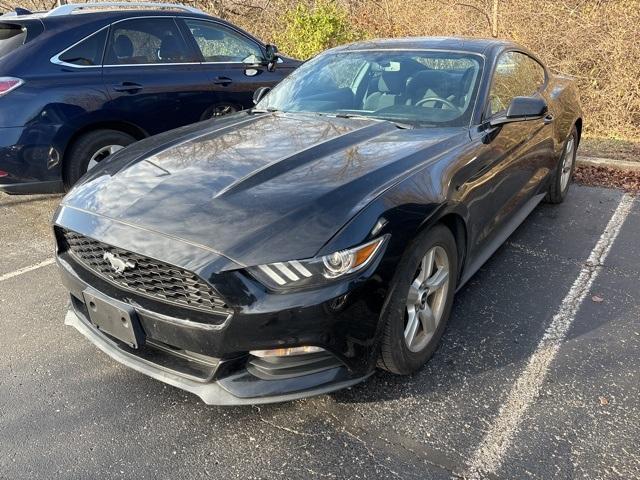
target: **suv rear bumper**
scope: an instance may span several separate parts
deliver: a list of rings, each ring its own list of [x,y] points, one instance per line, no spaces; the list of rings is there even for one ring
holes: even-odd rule
[[[52,181],[29,182],[15,183],[0,183],[0,191],[5,193],[18,195],[25,194],[49,194],[62,193],[64,190],[63,182],[60,180],[54,180]],[[5,179],[0,178],[0,182]]]
[[[55,146],[55,139],[59,131],[60,127],[56,125],[49,125],[43,126],[37,123],[36,126],[0,128],[0,169],[5,175],[0,178],[0,191],[12,194],[26,194],[59,193],[64,191],[62,179],[60,160],[60,147]]]

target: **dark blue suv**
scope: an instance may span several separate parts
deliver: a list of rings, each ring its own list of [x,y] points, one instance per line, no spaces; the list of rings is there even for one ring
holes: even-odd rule
[[[185,125],[252,106],[253,93],[259,88],[273,86],[299,65],[298,61],[276,55],[276,48],[263,43],[235,26],[191,8],[179,5],[98,3],[65,5],[48,12],[33,14],[20,9],[0,17],[0,191],[11,193],[58,193],[74,184],[88,169],[112,153],[139,139]]]

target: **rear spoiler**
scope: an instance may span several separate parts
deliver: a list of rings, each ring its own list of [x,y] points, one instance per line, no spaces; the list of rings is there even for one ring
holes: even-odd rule
[[[13,12],[8,12],[0,16],[0,18],[9,17],[15,17],[28,15],[32,15],[35,13],[26,9],[17,7]]]

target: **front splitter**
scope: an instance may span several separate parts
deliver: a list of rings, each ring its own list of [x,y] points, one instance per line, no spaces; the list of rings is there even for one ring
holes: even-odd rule
[[[65,324],[73,327],[77,330],[102,351],[118,362],[136,371],[162,382],[197,395],[205,403],[209,405],[253,405],[284,402],[332,392],[352,386],[363,381],[372,374],[337,382],[325,384],[293,393],[248,397],[239,397],[232,394],[220,385],[220,381],[201,383],[181,376],[160,367],[155,364],[120,349],[116,344],[78,316],[71,308],[65,318]]]

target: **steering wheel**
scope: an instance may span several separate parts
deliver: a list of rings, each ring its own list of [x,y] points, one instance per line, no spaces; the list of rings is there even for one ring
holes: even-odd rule
[[[448,100],[440,97],[427,97],[429,98],[424,98],[416,102],[415,106],[423,106],[425,103],[433,101],[441,104],[446,105],[452,109],[456,110],[460,110],[461,109]]]

